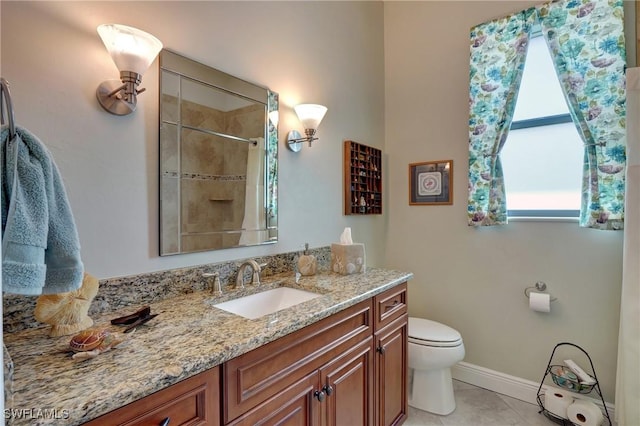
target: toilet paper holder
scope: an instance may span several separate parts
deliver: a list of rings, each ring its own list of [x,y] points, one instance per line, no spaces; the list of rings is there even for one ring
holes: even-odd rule
[[[530,298],[530,292],[536,290],[540,292],[544,292],[545,291],[547,287],[546,283],[542,282],[543,281],[540,281],[536,282],[535,286],[525,288],[524,293],[527,298]],[[557,298],[550,295],[550,301],[552,302],[557,300]]]

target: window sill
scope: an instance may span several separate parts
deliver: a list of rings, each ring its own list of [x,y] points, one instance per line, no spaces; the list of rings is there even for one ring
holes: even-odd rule
[[[546,217],[524,216],[516,216],[514,217],[508,217],[508,222],[570,222],[575,223],[579,222],[579,217]]]

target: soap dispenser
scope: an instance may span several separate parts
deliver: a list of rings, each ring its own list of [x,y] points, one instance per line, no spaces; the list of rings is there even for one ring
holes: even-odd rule
[[[309,254],[309,244],[305,242],[305,249],[303,253],[298,260],[298,270],[300,274],[304,276],[308,276],[315,275],[317,271],[317,261],[314,255]]]

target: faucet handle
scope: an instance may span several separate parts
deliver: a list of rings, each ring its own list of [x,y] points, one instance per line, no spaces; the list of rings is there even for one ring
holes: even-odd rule
[[[261,277],[260,275],[263,269],[264,268],[268,266],[269,264],[268,262],[260,263],[256,261],[254,261],[254,265],[253,282],[258,286],[261,282]]]
[[[222,295],[221,283],[220,280],[219,275],[217,272],[214,278],[213,291],[213,292],[218,295]]]
[[[258,269],[254,269],[252,281],[255,285],[259,285],[261,283],[260,278],[260,270]]]
[[[212,287],[212,291],[213,293],[218,295],[222,295],[221,283],[219,278],[220,274],[219,272],[214,272],[212,273],[203,273],[202,276],[204,278],[209,278],[213,277],[214,278],[214,282]]]

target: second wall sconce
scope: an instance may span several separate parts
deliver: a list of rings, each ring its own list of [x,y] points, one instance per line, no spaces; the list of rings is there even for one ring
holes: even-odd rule
[[[294,107],[295,111],[305,130],[305,137],[302,137],[300,133],[296,130],[291,130],[287,136],[287,147],[294,152],[300,152],[303,142],[308,142],[311,148],[313,140],[318,140],[315,134],[319,125],[327,111],[327,107],[316,104],[301,104]]]
[[[138,29],[120,24],[106,24],[98,26],[97,31],[120,72],[120,80],[107,80],[100,84],[96,91],[96,95],[101,106],[110,113],[117,115],[128,115],[136,109],[137,95],[145,90],[144,88],[138,89],[143,75],[159,53],[163,46],[161,42],[154,36]]]

